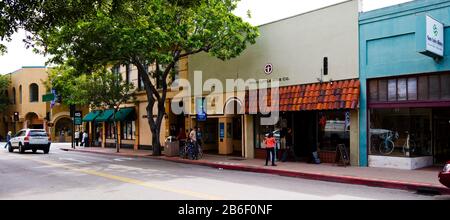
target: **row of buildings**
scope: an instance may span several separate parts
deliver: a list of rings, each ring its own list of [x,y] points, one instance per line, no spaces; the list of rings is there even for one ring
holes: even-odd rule
[[[312,152],[318,151],[323,162],[334,162],[336,155],[336,145],[343,144],[348,148],[351,165],[356,166],[385,167],[404,169],[414,169],[443,163],[450,158],[450,75],[449,46],[446,42],[450,39],[450,0],[418,0],[373,11],[361,13],[361,1],[351,0],[260,26],[260,35],[256,44],[251,46],[239,57],[225,62],[204,54],[191,56],[179,62],[177,78],[195,82],[195,73],[202,72],[202,84],[213,78],[226,85],[227,79],[279,80],[280,84],[280,119],[277,124],[268,126],[260,123],[264,115],[251,113],[259,101],[249,99],[249,88],[222,94],[223,111],[216,109],[217,100],[205,100],[212,92],[202,92],[189,99],[191,108],[184,114],[174,114],[170,104],[179,93],[175,91],[169,92],[161,140],[197,126],[202,129],[205,151],[225,155],[233,154],[247,158],[264,158],[263,140],[265,133],[292,128],[294,151],[298,158],[308,158]],[[126,80],[135,84],[137,89],[137,102],[122,106],[118,125],[119,141],[123,148],[144,149],[151,148],[152,139],[145,109],[147,105],[145,92],[141,91],[136,69],[132,66],[122,66],[117,69]],[[20,102],[15,101],[9,114],[15,111],[21,112],[19,127],[47,125],[45,117],[50,108],[48,103],[27,103],[27,94],[34,88],[27,77],[27,84],[13,83],[13,87],[9,94],[15,94],[14,99],[20,95]],[[112,110],[88,112],[84,109],[84,129],[89,131],[93,144],[103,147],[113,147],[115,136],[111,121]],[[57,138],[66,127],[67,109],[59,107],[51,111],[52,133]],[[25,68],[12,74],[12,79],[28,71],[46,72],[41,68]],[[200,121],[196,109],[206,103],[208,115]],[[4,119],[3,133],[12,126]],[[46,91],[40,86],[40,94]],[[38,104],[42,111],[36,112]]]

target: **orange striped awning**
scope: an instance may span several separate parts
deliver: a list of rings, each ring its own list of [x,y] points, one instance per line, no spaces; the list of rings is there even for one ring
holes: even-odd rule
[[[360,85],[360,81],[356,79],[352,80],[347,80],[334,82],[320,83],[305,85],[301,85],[282,87],[279,88],[280,100],[273,100],[279,104],[279,111],[283,112],[292,111],[334,110],[347,109],[355,109],[359,108]],[[246,112],[249,113],[263,112],[276,111],[275,106],[271,104],[270,89],[266,95],[262,97],[259,101],[266,102],[268,107],[265,109],[259,109],[257,93],[247,91],[246,96]]]

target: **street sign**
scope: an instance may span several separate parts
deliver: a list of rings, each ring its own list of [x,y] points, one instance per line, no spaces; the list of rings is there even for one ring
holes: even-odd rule
[[[80,111],[76,111],[74,114],[74,121],[75,125],[82,125],[82,112]]]

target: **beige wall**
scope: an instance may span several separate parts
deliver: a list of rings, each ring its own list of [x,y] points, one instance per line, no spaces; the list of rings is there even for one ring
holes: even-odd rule
[[[192,83],[194,71],[203,71],[204,78],[217,78],[221,80],[239,78],[247,79],[252,78],[259,79],[289,77],[289,81],[281,82],[281,85],[290,85],[316,83],[321,75],[324,57],[329,57],[329,76],[325,80],[333,79],[334,80],[358,78],[358,1],[354,0],[276,22],[259,27],[261,36],[257,39],[257,43],[251,46],[239,57],[226,62],[211,57],[205,53],[189,57],[189,76]],[[274,65],[274,73],[268,77],[264,72],[264,66],[269,63]]]
[[[62,118],[70,118],[69,107],[57,104],[54,108],[50,108],[50,104],[42,101],[42,96],[47,94],[47,89],[44,83],[48,78],[48,72],[50,69],[43,67],[24,67],[10,74],[11,84],[8,93],[12,101],[14,99],[13,92],[14,87],[16,91],[15,99],[17,103],[10,105],[6,113],[9,118],[8,130],[12,131],[14,127],[11,118],[14,112],[19,112],[20,121],[16,125],[16,130],[18,131],[26,126],[25,122],[27,114],[32,113],[37,113],[38,119],[34,122],[41,124],[45,124],[44,128],[51,134],[53,140],[58,140],[54,129],[46,127],[47,121],[43,120],[46,116],[47,112],[51,112],[51,121],[48,121],[55,124]],[[34,83],[39,86],[38,102],[31,103],[29,91],[30,85]],[[89,111],[87,107],[80,108],[85,116]],[[22,103],[20,99],[20,86],[22,86]],[[70,136],[65,138],[70,141]],[[8,131],[0,131],[3,133]],[[1,126],[4,126],[3,122]]]
[[[19,112],[22,121],[28,113],[36,113],[42,120],[46,115],[47,109],[47,103],[42,102],[42,95],[46,94],[47,90],[42,81],[48,80],[47,70],[49,69],[43,68],[23,68],[11,74],[11,84],[10,89],[8,92],[12,100],[13,98],[13,94],[12,89],[15,88],[16,90],[16,104],[11,106],[9,110],[10,116],[15,111]],[[34,83],[39,86],[39,102],[32,103],[30,102],[29,89],[30,85]],[[22,86],[22,103],[20,103],[20,86]]]

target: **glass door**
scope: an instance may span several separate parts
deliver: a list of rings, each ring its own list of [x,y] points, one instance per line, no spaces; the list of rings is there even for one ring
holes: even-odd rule
[[[446,162],[450,160],[450,109],[440,109],[434,111],[433,129],[433,133],[434,157],[436,165],[442,165],[446,163]]]

